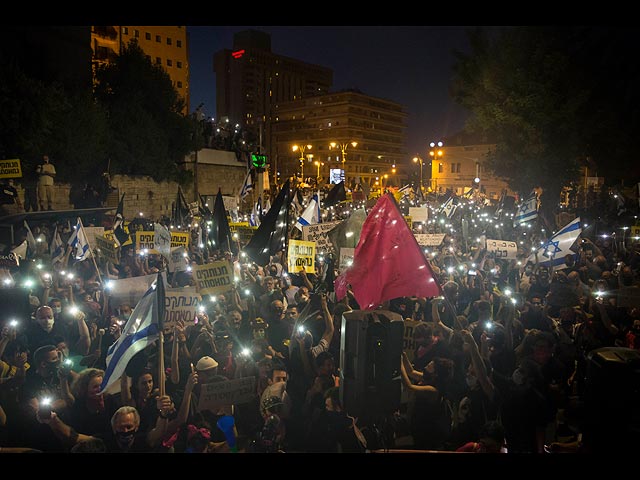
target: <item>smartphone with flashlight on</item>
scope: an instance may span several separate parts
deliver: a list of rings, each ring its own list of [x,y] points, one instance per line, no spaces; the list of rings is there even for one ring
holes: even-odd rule
[[[39,400],[38,414],[41,418],[46,419],[50,419],[51,417],[51,400],[49,397],[45,397]]]

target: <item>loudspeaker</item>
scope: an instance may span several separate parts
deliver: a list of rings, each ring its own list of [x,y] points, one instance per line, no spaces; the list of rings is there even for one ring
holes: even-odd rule
[[[633,445],[637,445],[640,434],[640,377],[640,351],[621,347],[603,347],[590,352],[587,357],[584,403],[585,409],[585,422],[583,432],[583,442],[588,449],[597,452],[612,452],[631,451]]]
[[[340,355],[340,398],[343,406],[349,414],[363,420],[358,424],[367,424],[399,409],[401,390],[400,363],[403,344],[404,321],[400,315],[391,311],[377,310],[375,311],[357,311],[345,312],[342,317]]]

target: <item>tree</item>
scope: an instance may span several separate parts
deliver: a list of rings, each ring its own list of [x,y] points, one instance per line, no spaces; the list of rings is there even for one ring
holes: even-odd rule
[[[96,98],[106,107],[111,135],[109,146],[109,153],[112,161],[111,166],[114,171],[125,174],[149,175],[156,180],[177,179],[182,177],[177,165],[184,162],[185,156],[193,150],[196,140],[193,134],[196,130],[194,118],[182,116],[184,102],[173,87],[169,76],[162,68],[152,63],[134,40],[122,52],[116,61],[99,69],[97,75]]]
[[[557,199],[562,187],[576,178],[579,164],[587,157],[593,157],[601,168],[611,163],[612,156],[628,165],[631,143],[628,132],[638,131],[628,127],[638,124],[637,89],[638,71],[636,55],[630,55],[623,61],[618,52],[622,50],[629,52],[633,43],[625,44],[630,39],[629,32],[585,27],[513,27],[489,33],[483,30],[470,31],[471,53],[456,52],[452,92],[455,100],[471,112],[468,129],[485,134],[496,141],[496,149],[488,155],[487,166],[494,173],[504,178],[512,189],[526,195],[534,186],[542,186],[550,199]],[[618,139],[614,149],[612,139]]]

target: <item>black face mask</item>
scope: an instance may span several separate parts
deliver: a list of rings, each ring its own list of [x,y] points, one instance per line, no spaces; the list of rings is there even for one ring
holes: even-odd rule
[[[135,435],[135,431],[131,431],[129,432],[118,432],[115,434],[118,444],[126,446],[130,444],[133,440]]]
[[[52,375],[56,374],[60,364],[60,362],[55,361],[57,362],[47,362],[46,369],[46,373],[50,375]]]

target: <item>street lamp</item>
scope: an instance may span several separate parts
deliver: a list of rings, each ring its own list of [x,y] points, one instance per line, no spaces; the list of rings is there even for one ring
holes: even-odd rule
[[[413,162],[415,163],[419,163],[420,167],[420,181],[419,183],[421,192],[423,189],[423,166],[424,162],[422,158],[419,156],[417,156],[413,158]]]
[[[330,148],[340,148],[342,156],[342,167],[344,178],[345,184],[347,183],[346,174],[345,164],[347,155],[346,151],[349,145],[353,146],[355,148],[359,143],[352,141],[350,142],[341,143],[337,142],[330,142]]]
[[[320,181],[320,167],[324,165],[324,162],[316,161],[314,163],[317,167],[317,183],[321,182]]]
[[[444,154],[444,151],[442,150],[443,144],[442,140],[437,142],[430,142],[430,149],[429,153],[432,162],[436,160],[439,161],[441,160]]]
[[[309,150],[312,149],[312,145],[308,144],[306,145],[293,145],[291,150],[295,152],[298,151],[300,152],[300,156],[299,158],[300,162],[301,174],[302,181],[304,181],[304,162],[305,158],[304,154],[305,150]]]

